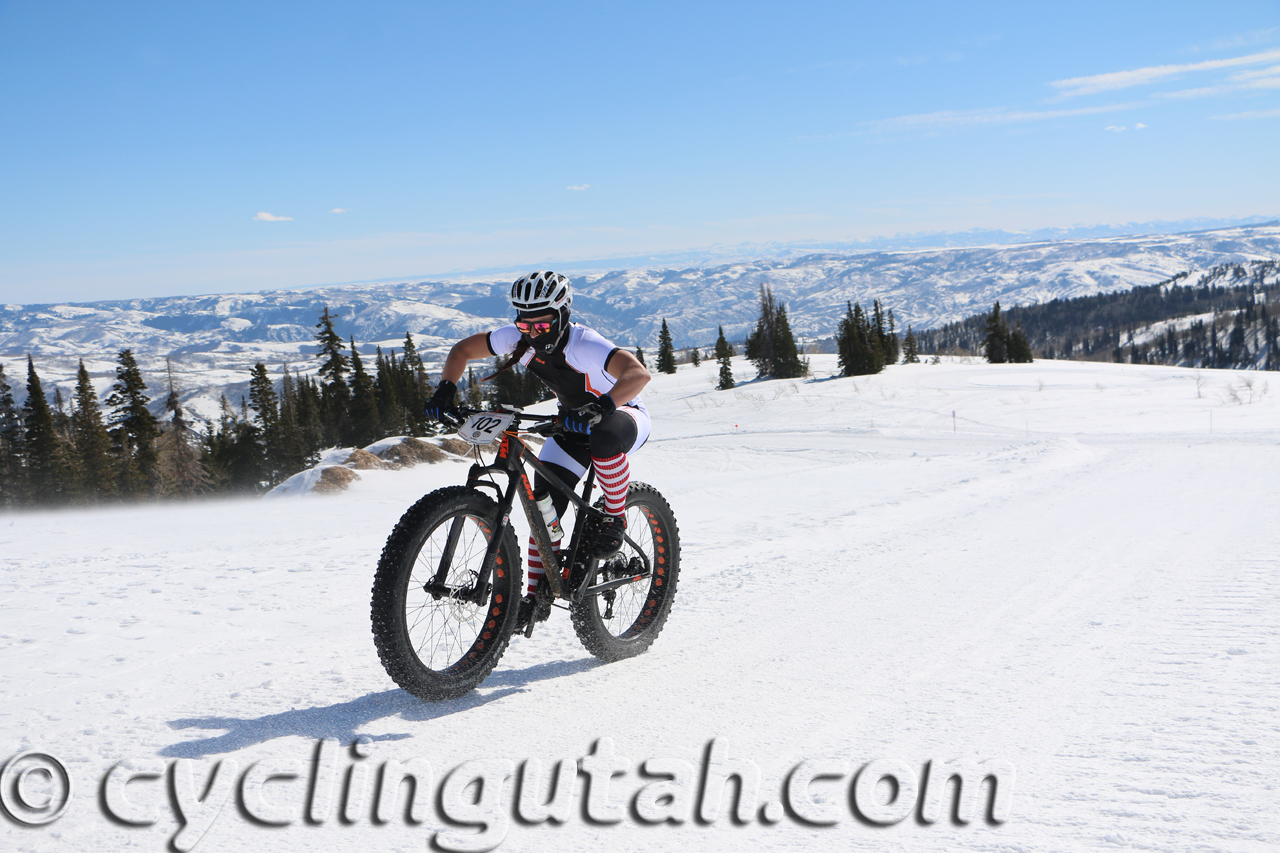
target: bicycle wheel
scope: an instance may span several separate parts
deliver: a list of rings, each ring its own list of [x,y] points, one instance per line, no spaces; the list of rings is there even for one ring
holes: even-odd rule
[[[404,514],[386,542],[372,588],[372,629],[378,654],[388,674],[404,690],[426,700],[452,699],[471,691],[486,678],[504,652],[513,629],[518,602],[517,591],[521,570],[513,531],[507,526],[489,582],[491,589],[476,590],[476,584],[492,534],[497,505],[491,498],[473,489],[458,486],[441,489],[422,498]],[[435,583],[451,534],[456,536],[451,560],[445,567],[442,584]]]
[[[606,663],[639,655],[649,648],[665,625],[677,587],[680,555],[678,527],[668,503],[655,488],[644,483],[632,482],[629,486],[626,509],[627,535],[639,545],[652,569],[650,576],[638,581],[591,594],[570,608],[576,634],[588,651]],[[620,553],[599,563],[593,571],[591,585],[631,576],[639,563],[637,548],[625,542]]]

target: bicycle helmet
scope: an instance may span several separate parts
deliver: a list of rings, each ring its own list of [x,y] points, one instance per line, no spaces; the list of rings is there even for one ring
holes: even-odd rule
[[[557,312],[562,308],[568,308],[572,300],[569,278],[551,271],[538,271],[522,276],[513,283],[510,294],[510,302],[519,315],[532,315],[550,312]]]
[[[542,316],[551,312],[555,317],[551,331],[547,334],[530,338],[533,345],[544,354],[551,354],[560,343],[569,326],[569,309],[572,299],[572,295],[569,278],[551,271],[538,271],[522,276],[513,283],[510,295],[510,301],[519,318]]]

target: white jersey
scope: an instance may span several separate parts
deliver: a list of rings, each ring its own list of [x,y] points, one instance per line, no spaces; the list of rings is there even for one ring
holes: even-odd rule
[[[545,355],[532,348],[521,358],[520,363],[544,382],[556,395],[561,404],[567,408],[578,409],[614,388],[616,380],[607,370],[611,360],[620,349],[596,331],[576,323],[571,323],[564,344],[549,355]],[[487,339],[490,352],[497,356],[508,355],[516,350],[522,335],[513,323],[488,332]],[[628,401],[615,401],[619,406],[626,405],[646,412],[642,400],[638,396]]]

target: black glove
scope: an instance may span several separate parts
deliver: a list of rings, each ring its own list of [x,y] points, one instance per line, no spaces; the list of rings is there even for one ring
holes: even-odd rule
[[[580,434],[589,434],[592,427],[616,410],[616,405],[610,396],[606,394],[599,397],[594,401],[572,412],[560,416],[561,426],[568,432]]]
[[[451,425],[456,425],[461,422],[460,413],[453,403],[457,392],[457,385],[453,382],[441,379],[432,397],[424,406],[424,415],[430,419]]]

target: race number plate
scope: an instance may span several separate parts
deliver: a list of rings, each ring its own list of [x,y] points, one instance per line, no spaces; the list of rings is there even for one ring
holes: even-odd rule
[[[515,416],[511,413],[493,412],[484,412],[471,415],[460,429],[457,434],[465,441],[474,445],[486,445],[498,439],[514,420]]]

